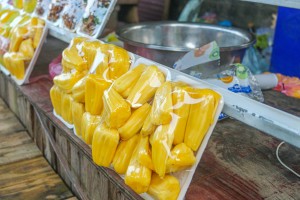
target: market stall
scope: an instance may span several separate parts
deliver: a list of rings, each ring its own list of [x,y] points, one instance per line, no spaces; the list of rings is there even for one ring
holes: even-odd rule
[[[275,150],[280,141],[234,119],[226,119],[217,124],[201,160],[199,164],[186,194],[186,199],[205,199],[209,196],[215,199],[230,199],[234,198],[243,199],[258,199],[271,197],[286,198],[297,198],[297,193],[299,189],[298,178],[281,166],[277,159]],[[42,78],[31,84],[23,86],[18,86],[9,78],[1,73],[1,96],[15,113],[26,127],[39,148],[52,166],[61,176],[68,186],[72,187],[72,183],[64,171],[61,162],[57,157],[50,143],[46,133],[38,119],[36,112],[38,112],[47,123],[58,147],[63,153],[70,168],[72,176],[76,177],[88,197],[92,199],[139,199],[140,197],[129,188],[124,182],[113,170],[101,167],[92,162],[91,148],[80,139],[69,129],[53,115],[49,92],[53,82],[46,78]],[[298,100],[284,95],[275,91],[268,91],[264,93],[267,104],[290,113],[296,116],[300,116],[298,109]],[[279,153],[285,163],[291,166],[297,166],[297,155],[298,149],[285,143]],[[42,59],[38,61],[36,74],[42,74],[48,70]],[[51,45],[66,47],[61,41],[50,37],[45,46]],[[56,55],[56,49],[45,48],[42,58],[46,55]]]
[[[298,198],[299,183],[296,176],[281,166],[277,159],[276,147],[282,143],[275,136],[296,146],[299,145],[299,125],[294,123],[299,121],[298,100],[284,96],[274,91],[264,92],[265,103],[286,112],[280,111],[223,89],[134,54],[114,45],[106,44],[90,38],[99,36],[105,24],[91,28],[92,32],[84,33],[83,27],[90,29],[90,25],[80,25],[76,28],[65,25],[72,30],[65,30],[64,24],[67,18],[62,17],[59,24],[49,22],[49,27],[55,37],[67,34],[66,43],[50,36],[46,37],[47,26],[40,30],[45,24],[37,18],[30,16],[28,25],[24,22],[25,31],[35,30],[30,39],[40,41],[33,45],[29,58],[14,59],[29,54],[21,45],[27,40],[18,39],[17,30],[15,38],[10,42],[19,41],[18,52],[10,48],[3,56],[2,72],[0,76],[0,94],[26,127],[30,135],[53,168],[80,199],[150,199],[154,198],[205,199],[227,199]],[[285,143],[281,150],[280,155],[288,165],[297,167],[297,147]],[[53,81],[48,75],[48,62],[62,52],[62,72],[56,75]],[[90,7],[108,18],[110,11],[103,11],[110,8],[115,2],[107,5],[96,5]],[[240,121],[230,118],[216,123],[224,104],[226,113]],[[50,11],[47,21],[58,19]],[[275,124],[279,118],[283,119],[283,123]],[[268,136],[256,129],[264,131],[273,136]],[[18,73],[21,59],[22,73]],[[88,23],[84,17],[80,23]],[[257,109],[247,111],[251,106]],[[10,11],[5,11],[9,14],[15,14]],[[29,27],[36,22],[37,26]],[[69,5],[68,9],[76,9]],[[174,102],[181,103],[178,107]],[[201,123],[201,129],[196,128]],[[133,174],[129,169],[135,169]],[[39,40],[34,38],[40,35]],[[184,133],[179,133],[182,128]]]

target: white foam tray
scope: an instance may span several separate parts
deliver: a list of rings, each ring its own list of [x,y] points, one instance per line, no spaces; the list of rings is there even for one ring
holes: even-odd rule
[[[199,148],[195,153],[196,161],[194,165],[188,169],[178,172],[171,174],[180,180],[180,185],[181,189],[178,198],[180,200],[184,199],[187,191],[192,179],[196,169],[200,161],[204,151],[211,136],[214,128],[218,120],[218,116],[219,116],[222,110],[224,105],[224,101],[223,96],[219,93],[221,97],[214,118],[213,122],[205,136]],[[176,70],[167,67],[163,65],[150,60],[139,56],[131,53],[131,57],[133,54],[135,58],[130,68],[131,69],[136,67],[140,64],[152,65],[156,65],[166,76],[166,80],[171,81],[181,81],[189,84],[194,87],[199,88],[211,88],[210,85],[205,82],[200,80],[196,81],[190,78],[186,75]],[[144,193],[140,196],[147,200],[151,200],[155,199],[146,193]],[[57,117],[68,127],[73,128],[70,124],[66,123],[63,119],[54,112]],[[76,134],[74,128],[73,130],[74,134],[81,139],[81,137]],[[119,176],[124,179],[124,175]]]
[[[116,5],[117,1],[118,0],[111,0],[109,7],[108,7],[106,12],[105,15],[104,15],[100,25],[97,28],[96,33],[93,35],[89,35],[83,32],[81,32],[80,28],[82,25],[82,19],[80,19],[80,21],[78,25],[76,33],[81,36],[87,37],[98,38],[104,29],[106,25],[109,20],[110,16],[112,13]]]
[[[0,64],[0,68],[3,73],[8,76],[9,75],[11,75],[12,79],[19,85],[22,85],[28,83],[29,81],[30,76],[33,69],[38,58],[42,47],[44,43],[47,36],[48,30],[48,28],[46,24],[45,26],[38,46],[35,50],[33,57],[30,62],[25,72],[24,78],[22,79],[18,79],[9,72],[5,67]]]

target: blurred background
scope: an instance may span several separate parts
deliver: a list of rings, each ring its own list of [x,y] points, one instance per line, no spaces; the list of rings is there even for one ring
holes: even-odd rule
[[[113,16],[112,15],[109,25],[115,30],[116,26],[121,26],[127,23],[134,23],[150,21],[160,21],[164,20],[181,21],[201,23],[215,24],[228,27],[236,27],[244,29],[256,35],[256,43],[253,48],[248,49],[244,58],[243,63],[255,74],[259,74],[268,71],[276,72],[291,76],[296,76],[300,77],[300,66],[297,53],[300,49],[298,42],[300,42],[300,28],[297,28],[300,21],[300,9],[284,8],[276,6],[258,3],[248,2],[237,0],[126,0],[119,0]],[[282,51],[283,48],[287,50]]]

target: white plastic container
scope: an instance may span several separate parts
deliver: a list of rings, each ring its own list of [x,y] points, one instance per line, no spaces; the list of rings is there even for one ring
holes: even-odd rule
[[[112,13],[117,2],[117,0],[112,0],[102,3],[101,1],[95,0],[87,0],[87,5],[86,5],[82,19],[80,21],[79,28],[77,29],[77,33],[82,36],[96,38],[100,35],[105,27],[105,26],[108,21],[111,14]],[[109,4],[108,6],[106,5]]]

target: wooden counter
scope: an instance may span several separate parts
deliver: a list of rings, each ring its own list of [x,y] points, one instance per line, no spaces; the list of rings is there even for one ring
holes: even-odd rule
[[[57,174],[53,170],[30,137],[26,130],[15,115],[14,115],[0,97],[0,175],[0,200],[25,199],[37,200],[44,199],[69,200],[77,200],[72,193]]]
[[[215,128],[185,197],[189,200],[196,199],[250,199],[300,199],[300,179],[283,167],[277,160],[275,152],[280,141],[234,119],[226,119],[219,122]],[[80,185],[90,199],[140,199],[139,195],[135,194],[113,170],[96,166],[91,160],[91,149],[58,120],[52,115],[52,106],[49,96],[49,90],[53,83],[47,77],[43,77],[30,84],[21,87],[14,84],[12,80],[1,73],[0,78],[0,95],[20,119],[48,161],[70,187],[74,189],[71,182],[62,169],[61,164],[54,153],[35,113],[34,108],[39,112],[46,121],[57,144],[63,152],[66,158],[72,174],[78,178]],[[288,97],[276,91],[264,91],[265,103],[300,117],[300,100]],[[55,57],[67,45],[55,39],[50,37],[44,46],[34,72],[34,76],[47,73],[49,60]],[[299,173],[300,169],[300,150],[285,143],[281,148],[279,154],[283,161],[289,166]]]

